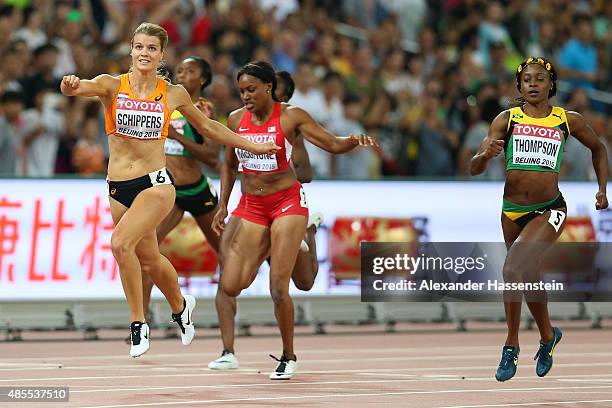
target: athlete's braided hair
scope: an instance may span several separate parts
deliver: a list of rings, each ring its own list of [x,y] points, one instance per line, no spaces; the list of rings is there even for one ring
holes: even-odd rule
[[[529,57],[524,60],[517,68],[516,75],[516,86],[520,93],[521,89],[521,74],[524,69],[529,65],[534,64],[542,66],[550,75],[550,79],[552,83],[552,87],[549,91],[548,96],[550,98],[556,95],[557,89],[557,73],[554,67],[550,61],[543,57]]]
[[[241,76],[246,74],[255,77],[259,79],[264,83],[268,83],[272,84],[271,95],[274,100],[277,101],[275,94],[277,84],[276,77],[274,69],[270,63],[263,61],[256,61],[254,62],[250,62],[245,65],[238,71],[237,76],[237,81],[239,81]]]

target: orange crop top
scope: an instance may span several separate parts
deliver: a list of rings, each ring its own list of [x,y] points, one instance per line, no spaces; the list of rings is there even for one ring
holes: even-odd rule
[[[122,74],[120,78],[120,87],[117,95],[113,101],[111,107],[105,111],[105,127],[107,135],[112,135],[143,140],[160,139],[166,139],[170,120],[170,112],[166,104],[167,94],[167,82],[158,77],[156,89],[147,99],[137,99],[132,92],[127,74]]]

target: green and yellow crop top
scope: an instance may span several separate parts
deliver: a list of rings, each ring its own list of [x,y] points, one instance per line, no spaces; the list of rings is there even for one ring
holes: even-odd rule
[[[570,136],[570,132],[565,110],[555,106],[546,118],[535,118],[527,116],[520,107],[511,108],[505,140],[506,170],[519,170],[553,172],[559,172],[566,140]]]
[[[174,111],[171,115],[170,124],[178,133],[189,140],[199,144],[203,144],[204,140],[202,136],[198,133],[196,129],[190,125],[186,118],[178,111]],[[191,153],[178,141],[174,139],[166,138],[164,147],[166,155],[173,156],[192,157]]]

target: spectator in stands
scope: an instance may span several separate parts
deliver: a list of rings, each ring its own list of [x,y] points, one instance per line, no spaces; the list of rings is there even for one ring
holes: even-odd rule
[[[383,84],[385,90],[392,95],[396,96],[401,93],[406,92],[410,92],[410,79],[406,69],[405,55],[403,50],[395,48],[388,51],[382,63],[380,74]]]
[[[526,49],[527,51],[527,55],[542,55],[552,59],[556,59],[557,45],[555,42],[556,34],[555,24],[550,18],[546,18],[539,21],[537,36],[531,39]]]
[[[597,79],[598,64],[597,57],[597,51],[593,42],[593,29],[592,20],[588,15],[580,14],[574,18],[574,36],[566,42],[560,51],[559,57],[560,75],[571,83],[572,87],[581,87],[587,89],[592,89],[594,84]]]
[[[22,95],[13,91],[6,91],[0,98],[0,174],[15,174],[16,168],[16,158],[18,154],[22,154],[18,150],[20,146],[17,137],[20,131],[23,121],[21,117],[24,106]]]
[[[372,168],[376,166],[375,159],[375,152],[371,149],[356,149],[343,155],[336,155],[332,156],[332,160],[333,176],[345,179],[368,179],[373,175],[377,175],[380,173]],[[334,123],[330,123],[329,129],[334,133],[339,134],[358,134],[367,133],[360,121],[363,115],[363,108],[361,100],[354,96],[347,96],[344,100],[344,114],[342,120]]]
[[[489,97],[477,105],[474,109],[475,114],[479,115],[479,120],[470,127],[466,133],[464,141],[458,157],[458,174],[464,176],[469,176],[470,159],[477,153],[481,143],[488,133],[490,125],[499,112],[501,108],[497,100],[493,97]],[[503,180],[505,175],[504,161],[502,155],[492,159],[484,173],[476,178],[490,180]]]
[[[424,110],[424,115],[419,124],[418,128],[420,139],[419,150],[419,154],[416,173],[419,176],[449,177],[455,175],[455,152],[458,148],[459,142],[459,136],[449,128],[446,122],[446,111],[443,107],[440,100],[441,94],[441,90],[438,83],[431,81],[426,85],[426,90],[423,98]]]
[[[0,67],[0,92],[5,91],[9,91],[22,92],[22,86],[19,80],[22,74],[24,65],[21,62],[19,55],[15,49],[8,48],[2,57],[2,64]]]
[[[66,99],[54,91],[58,88],[42,88],[34,95],[34,107],[28,109],[22,114],[23,124],[20,141],[25,153],[20,165],[20,174],[30,177],[53,177],[60,136],[65,131],[65,120],[63,111],[65,107]]]
[[[41,46],[48,42],[46,33],[42,29],[42,17],[40,11],[29,5],[23,12],[25,24],[14,32],[11,38],[11,40],[21,39],[25,41],[28,47],[33,50],[40,46]]]
[[[296,71],[297,62],[302,52],[299,38],[293,30],[287,29],[283,29],[275,38],[274,52],[273,53],[272,62],[276,70],[284,70],[292,74]]]
[[[564,179],[585,181],[588,180],[594,180],[595,175],[591,163],[591,155],[589,151],[585,149],[577,139],[571,136],[566,142],[564,156],[560,171],[560,178]],[[605,135],[605,121],[601,115],[593,111],[588,96],[583,88],[577,88],[571,93],[566,105],[567,109],[573,111],[580,112],[596,134],[601,135]]]
[[[319,82],[313,71],[313,65],[307,60],[303,59],[298,62],[298,67],[295,77],[294,75],[296,88],[290,103],[309,112],[316,121],[321,124],[330,118],[326,108],[326,103],[324,94],[319,87]],[[306,148],[309,155],[315,177],[329,177],[331,174],[331,165],[329,153],[309,143],[306,143]]]
[[[77,172],[82,175],[87,176],[104,174],[106,171],[106,166],[103,147],[98,138],[100,131],[100,126],[98,118],[94,116],[85,117],[81,127],[80,136],[73,149],[72,154],[72,163]]]
[[[28,108],[33,108],[35,103],[34,98],[42,89],[49,88],[58,89],[59,85],[59,79],[53,74],[58,61],[58,49],[53,44],[48,43],[35,49],[33,53],[34,60],[33,73],[21,80],[26,106]]]
[[[491,65],[490,48],[492,44],[503,44],[508,52],[513,52],[515,47],[507,29],[503,24],[504,9],[500,3],[496,1],[492,1],[487,4],[486,13],[486,20],[480,24],[478,32],[478,44],[480,56],[485,67],[489,68]]]

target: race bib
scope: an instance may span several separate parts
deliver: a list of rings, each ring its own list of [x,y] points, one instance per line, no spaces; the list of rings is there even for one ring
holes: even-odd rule
[[[166,138],[164,146],[164,150],[166,155],[177,156],[182,156],[184,152],[185,149],[183,144],[174,139]]]
[[[172,181],[168,173],[166,168],[165,167],[161,169],[154,171],[148,174],[150,178],[151,182],[153,186],[167,184],[172,184]]]
[[[557,162],[561,147],[563,135],[560,130],[547,127],[528,124],[515,124],[513,131],[513,164],[520,165],[544,166],[553,169],[557,168]]]
[[[123,136],[140,139],[158,139],[162,138],[162,131],[164,123],[164,105],[162,102],[145,100],[137,100],[126,97],[118,97],[116,105],[115,124],[116,122],[116,133]]]
[[[562,211],[556,210],[551,210],[551,213],[548,222],[552,225],[556,232],[559,232],[559,229],[562,227],[566,217],[566,213]]]
[[[258,155],[248,151],[236,148],[235,153],[239,161],[239,172],[245,169],[249,170],[265,172],[278,170],[278,164],[276,154],[269,156],[265,154]],[[241,134],[240,136],[247,139],[256,144],[263,144],[267,142],[276,142],[276,133],[271,133],[269,134]]]

